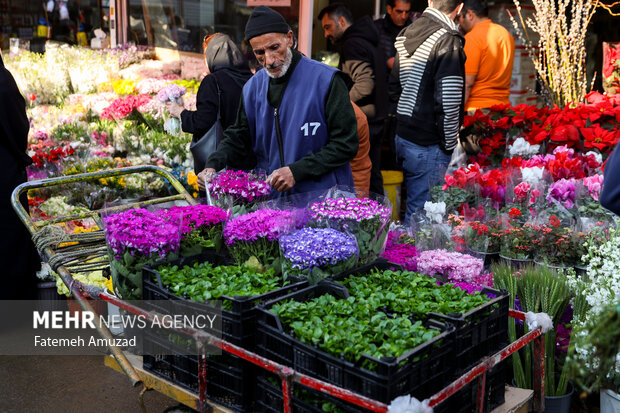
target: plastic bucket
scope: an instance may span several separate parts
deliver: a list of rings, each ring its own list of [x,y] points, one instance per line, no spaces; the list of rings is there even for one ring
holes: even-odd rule
[[[611,390],[600,390],[600,413],[616,413],[620,412],[620,394],[616,393]]]
[[[386,193],[389,199],[392,204],[392,220],[395,221],[400,219],[399,214],[401,202],[401,185],[403,181],[403,174],[401,171],[383,170],[381,172],[383,179],[383,186]]]

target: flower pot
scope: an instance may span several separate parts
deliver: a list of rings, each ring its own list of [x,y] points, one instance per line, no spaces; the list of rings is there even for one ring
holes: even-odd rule
[[[574,390],[573,386],[569,381],[567,389],[567,394],[560,396],[545,396],[545,408],[544,413],[570,413],[571,399]]]
[[[500,253],[499,256],[500,258],[510,265],[513,270],[517,270],[521,269],[528,264],[532,262],[532,260],[528,259],[522,259],[510,258],[505,256]]]
[[[499,252],[486,252],[471,250],[469,254],[477,258],[483,259],[484,263],[484,267],[487,268],[492,264],[499,261],[500,257]]]
[[[540,261],[534,260],[534,263],[537,265],[558,271],[563,271],[573,267],[557,265],[553,265]]]
[[[55,281],[48,282],[39,282],[37,285],[37,298],[39,301],[36,308],[40,311],[63,311],[67,309],[66,298],[64,295],[59,295],[57,291],[57,286]]]
[[[600,413],[616,413],[620,412],[620,394],[608,389],[609,390],[600,390]]]

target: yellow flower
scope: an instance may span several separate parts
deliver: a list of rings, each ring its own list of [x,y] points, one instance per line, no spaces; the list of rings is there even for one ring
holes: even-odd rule
[[[105,287],[107,288],[110,293],[114,293],[113,285],[112,280],[112,279],[110,276],[104,283]]]
[[[197,191],[199,190],[198,186],[197,182],[198,182],[197,176],[193,170],[187,174],[187,183]]]

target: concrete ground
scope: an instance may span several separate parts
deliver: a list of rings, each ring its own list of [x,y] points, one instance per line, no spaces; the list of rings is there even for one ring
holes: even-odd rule
[[[127,377],[104,365],[103,356],[0,356],[0,413],[98,413],[102,412],[125,413],[142,412],[139,401],[141,387],[133,388]],[[146,411],[150,413],[162,413],[167,409],[179,403],[155,391],[148,391],[144,397]]]

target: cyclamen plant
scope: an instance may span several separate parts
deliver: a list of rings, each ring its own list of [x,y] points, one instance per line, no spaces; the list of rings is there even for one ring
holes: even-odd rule
[[[283,258],[282,267],[284,276],[304,276],[313,284],[331,275],[335,275],[353,268],[357,261],[358,248],[355,237],[330,228],[304,228],[281,237],[279,242]]]
[[[384,249],[392,211],[390,207],[368,198],[339,197],[341,198],[326,198],[309,206],[311,221],[311,225],[332,227],[343,232],[350,232],[354,234],[357,240],[359,248],[359,264],[365,264],[374,260],[381,254]]]
[[[232,196],[235,204],[243,204],[261,201],[266,199],[270,195],[271,189],[270,185],[259,175],[242,171],[237,171],[227,170],[218,174],[208,185],[210,193],[216,200],[226,196]]]
[[[294,212],[268,209],[263,209],[234,218],[228,221],[223,230],[224,240],[234,260],[240,264],[245,263],[253,257],[257,260],[259,265],[264,267],[274,264],[274,260],[279,257],[279,248],[278,241],[281,236],[293,228],[296,221]]]
[[[388,241],[385,251],[381,256],[388,261],[402,266],[405,270],[412,271],[417,271],[417,257],[419,254],[418,250],[413,245],[405,244],[394,244]]]
[[[104,217],[106,240],[108,245],[114,291],[123,299],[142,299],[142,267],[146,264],[161,260],[174,258],[178,250],[180,241],[179,223],[172,219],[167,219],[144,209],[136,209]]]
[[[192,206],[174,207],[164,211],[160,214],[165,217],[182,217],[180,255],[187,256],[199,254],[205,248],[216,248],[218,251],[221,247],[223,224],[228,217],[228,213],[220,208],[208,205],[190,205]]]

